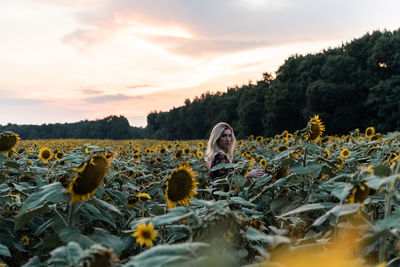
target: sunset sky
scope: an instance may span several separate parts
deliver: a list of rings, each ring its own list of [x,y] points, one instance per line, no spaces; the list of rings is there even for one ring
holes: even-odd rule
[[[274,73],[287,57],[294,54],[316,53],[324,49],[341,45],[374,30],[397,30],[400,26],[400,0],[167,0],[2,0],[0,12],[0,123],[37,124],[99,119],[113,114],[126,116],[132,126],[146,126],[146,116],[151,110],[164,111],[183,105],[185,98],[191,99],[206,92],[224,91],[230,87],[260,80],[264,72]]]

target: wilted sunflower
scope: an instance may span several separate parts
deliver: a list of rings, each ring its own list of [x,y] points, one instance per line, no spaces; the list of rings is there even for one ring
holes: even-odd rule
[[[340,154],[342,158],[348,158],[350,156],[351,152],[346,148],[344,148],[341,152]]]
[[[166,183],[166,188],[165,197],[167,201],[167,208],[175,208],[178,204],[188,206],[190,202],[190,199],[194,197],[194,195],[198,193],[196,191],[198,182],[193,178],[196,176],[192,171],[192,169],[187,166],[182,166],[174,169],[171,173]]]
[[[39,156],[40,160],[44,162],[48,162],[53,156],[52,151],[48,148],[42,148],[39,153]]]
[[[94,194],[96,190],[100,185],[107,172],[106,169],[110,164],[108,159],[103,155],[94,155],[80,168],[75,170],[78,174],[73,178],[72,178],[68,188],[64,193],[70,193],[72,198],[73,203],[80,201],[84,201]]]
[[[12,150],[20,139],[18,135],[12,132],[7,131],[0,134],[0,152],[8,152]]]
[[[348,198],[349,203],[353,204],[356,203],[363,203],[366,198],[368,197],[370,190],[370,188],[366,185],[363,183],[360,184],[354,187],[350,194]]]
[[[139,199],[135,196],[131,196],[127,198],[127,206],[130,208],[134,208],[136,204],[140,203],[139,202]]]
[[[375,134],[375,128],[373,127],[368,127],[365,131],[365,136],[369,138],[373,137]]]
[[[288,150],[288,146],[284,145],[285,146],[280,146],[277,148],[277,152],[280,153],[286,150]]]
[[[325,127],[320,120],[318,115],[315,115],[308,123],[308,130],[306,134],[306,141],[313,142],[317,142],[318,140],[322,135],[325,130]]]
[[[181,149],[179,149],[175,154],[174,158],[177,160],[179,160],[181,157],[183,153],[183,150]]]
[[[152,222],[150,222],[147,226],[146,223],[142,223],[138,225],[137,226],[136,232],[134,232],[131,236],[136,238],[136,243],[139,243],[141,246],[146,245],[146,247],[152,247],[153,245],[153,241],[157,240],[158,233],[154,228]]]

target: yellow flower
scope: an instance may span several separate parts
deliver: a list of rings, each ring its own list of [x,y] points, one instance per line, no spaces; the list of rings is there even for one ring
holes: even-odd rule
[[[266,165],[266,160],[265,159],[261,159],[259,162],[261,166],[263,166],[265,169]]]
[[[288,146],[284,145],[285,146],[280,146],[277,148],[277,152],[280,153],[286,150],[288,150]]]
[[[369,138],[373,137],[375,134],[375,128],[373,127],[368,127],[365,131],[365,136]]]
[[[134,232],[131,236],[136,238],[136,243],[140,244],[141,246],[146,245],[146,247],[152,247],[153,245],[153,241],[157,240],[158,233],[154,228],[154,227],[151,221],[147,226],[146,223],[142,223],[137,226],[136,232]]]
[[[342,158],[348,158],[351,154],[351,152],[346,148],[344,148],[341,152],[340,154]]]
[[[43,162],[47,162],[51,159],[53,155],[51,150],[48,148],[42,148],[39,153],[39,157]]]
[[[24,246],[25,246],[29,245],[29,241],[30,241],[28,236],[24,235],[22,238],[22,242]]]
[[[257,142],[262,142],[263,140],[263,136],[257,136],[256,141]]]

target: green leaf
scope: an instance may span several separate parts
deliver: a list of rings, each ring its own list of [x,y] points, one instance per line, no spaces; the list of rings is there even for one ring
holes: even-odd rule
[[[240,186],[241,186],[246,183],[247,179],[242,176],[234,176],[232,179],[235,185]]]
[[[193,242],[191,243],[186,243],[170,245],[161,245],[153,247],[145,251],[134,257],[130,257],[128,262],[123,266],[125,267],[160,266],[192,266],[193,261],[199,257],[197,251],[201,249],[207,248],[209,245],[205,243],[197,242]]]
[[[44,203],[50,202],[55,203],[64,201],[68,200],[66,194],[64,194],[64,187],[58,182],[54,183],[43,186],[39,191],[32,194],[25,200],[23,206],[21,210],[22,213],[26,212],[29,209],[35,208],[43,204]]]
[[[88,237],[82,234],[81,233],[79,229],[72,227],[67,227],[63,229],[59,232],[59,234],[60,240],[66,244],[70,242],[76,242],[83,248],[87,248],[94,244],[95,242]]]
[[[284,217],[291,215],[307,211],[316,210],[322,209],[331,208],[336,205],[336,204],[328,202],[326,203],[319,203],[309,204],[303,205],[293,210],[288,212],[281,215],[279,216]]]
[[[16,231],[20,229],[26,224],[33,218],[44,213],[49,211],[51,209],[48,207],[48,203],[45,203],[45,204],[28,210],[23,212],[20,212],[15,218],[15,223],[14,230]]]
[[[47,261],[48,265],[56,267],[74,266],[75,263],[79,258],[82,252],[83,252],[80,246],[75,242],[71,242],[64,246],[60,247],[50,252],[51,256],[51,258]]]
[[[35,256],[31,258],[30,258],[28,262],[21,266],[22,267],[44,267],[44,265],[45,264],[41,263],[39,256]]]
[[[390,176],[391,172],[391,168],[389,166],[385,165],[378,165],[374,167],[373,168],[374,174],[378,176]]]
[[[257,241],[261,241],[266,243],[273,248],[280,244],[285,243],[290,243],[290,239],[286,237],[278,235],[266,235],[265,233],[261,232],[250,226],[247,230],[246,237],[250,240]]]
[[[315,220],[312,226],[317,226],[321,225],[324,221],[331,217],[336,218],[345,215],[356,213],[359,209],[361,205],[362,204],[346,204],[344,205],[338,205],[333,208],[327,212],[322,216]]]
[[[366,179],[363,180],[366,181],[367,186],[375,190],[377,190],[382,186],[387,184],[390,182],[394,182],[397,178],[398,175],[394,175],[384,178],[376,176],[366,178]]]
[[[321,171],[322,167],[322,165],[318,163],[311,163],[305,167],[301,164],[296,165],[291,167],[290,168],[291,171],[297,174],[305,174],[318,173]]]
[[[19,164],[15,161],[11,161],[7,160],[3,162],[4,166],[9,168],[18,169],[20,168],[20,164]]]
[[[352,189],[353,189],[353,185],[349,183],[339,182],[334,183],[324,184],[323,187],[327,188],[329,191],[341,201],[342,201],[347,198],[347,197]]]
[[[88,202],[98,205],[103,208],[106,209],[112,213],[113,213],[114,216],[122,216],[122,214],[120,210],[113,205],[107,202],[97,198],[90,198],[92,199]]]
[[[8,247],[4,246],[5,245],[0,244],[0,255],[4,256],[11,257],[10,251],[9,251]]]
[[[388,218],[380,220],[377,221],[376,224],[378,227],[383,229],[386,228],[398,227],[400,224],[400,210],[398,209],[391,215]]]
[[[240,197],[231,197],[230,200],[231,203],[238,204],[245,206],[256,207],[256,205],[247,201]]]
[[[154,226],[172,223],[184,218],[188,217],[194,213],[189,209],[185,207],[181,206],[179,206],[168,211],[168,213],[163,215],[150,218],[143,219],[136,221],[132,222],[131,227],[135,228],[137,224],[150,221],[152,222]]]
[[[123,243],[121,239],[116,236],[112,235],[107,231],[103,229],[99,228],[95,228],[94,233],[88,237],[96,243],[100,244],[107,248],[112,248],[115,253],[119,254],[123,251],[120,249],[123,247]]]

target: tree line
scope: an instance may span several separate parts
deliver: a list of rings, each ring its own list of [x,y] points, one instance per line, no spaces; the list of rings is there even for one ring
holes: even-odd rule
[[[85,120],[73,123],[62,123],[35,125],[19,125],[10,123],[4,126],[0,126],[0,132],[11,131],[18,134],[23,139],[47,139],[70,138],[85,139],[83,138],[98,139],[142,139],[146,137],[145,130],[144,128],[130,126],[128,120],[123,116],[117,116],[113,115],[105,118],[91,121]]]
[[[183,106],[174,108],[167,112],[151,112],[147,118],[148,137],[159,139],[207,139],[213,126],[220,121],[228,122],[232,125],[238,138],[243,138],[251,134],[267,136],[272,136],[285,130],[292,132],[304,128],[311,116],[317,113],[325,125],[327,134],[345,134],[356,128],[364,129],[371,126],[382,132],[400,130],[400,30],[392,31],[373,31],[336,48],[329,48],[314,54],[290,56],[278,69],[274,79],[270,73],[264,73],[262,80],[239,87],[228,88],[226,92],[205,93],[191,101],[187,98]]]

